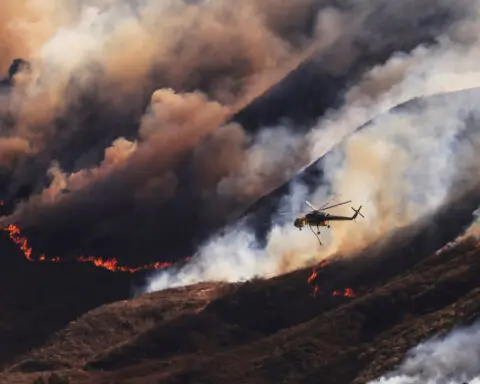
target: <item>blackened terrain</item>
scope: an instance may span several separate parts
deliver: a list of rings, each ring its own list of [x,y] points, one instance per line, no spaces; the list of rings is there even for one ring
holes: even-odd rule
[[[438,254],[421,255],[407,267],[398,262],[404,255],[389,253],[397,245],[393,240],[384,246],[383,261],[394,266],[385,274],[380,266],[370,262],[366,254],[347,260],[332,261],[319,276],[324,282],[315,298],[307,281],[311,271],[306,269],[268,280],[256,280],[242,284],[225,284],[207,283],[145,295],[129,301],[123,301],[100,307],[83,315],[56,333],[40,348],[36,348],[11,362],[0,378],[4,383],[31,383],[40,377],[49,378],[53,375],[77,383],[115,382],[120,383],[241,383],[245,382],[266,383],[276,382],[295,383],[365,383],[393,369],[401,360],[407,350],[435,334],[447,332],[460,323],[469,324],[477,319],[480,314],[478,276],[480,265],[478,242],[466,241]],[[332,291],[354,286],[355,297],[334,296]]]
[[[82,357],[93,368],[114,369],[146,359],[162,359],[172,355],[180,356],[197,352],[197,343],[206,344],[203,348],[213,351],[261,339],[314,318],[349,298],[332,297],[332,291],[351,288],[356,292],[375,291],[403,274],[407,274],[426,258],[432,258],[435,251],[459,236],[472,221],[472,213],[480,204],[480,187],[474,184],[468,189],[453,189],[450,201],[438,212],[423,218],[412,226],[391,232],[356,256],[338,260],[322,269],[314,283],[324,295],[320,303],[309,296],[313,288],[307,283],[308,271],[301,271],[267,281],[252,281],[240,287],[241,296],[221,296],[200,313],[182,313],[172,321],[157,323],[158,319],[147,317],[146,324],[139,326],[145,335],[138,335],[139,341],[118,344],[118,348],[103,350],[103,344],[86,353],[88,357]],[[3,309],[0,330],[3,341],[0,350],[0,364],[6,366],[14,362],[19,370],[40,370],[75,366],[78,362],[57,361],[55,357],[33,362],[21,360],[29,349],[48,345],[50,338],[84,313],[103,304],[130,298],[144,276],[109,272],[89,265],[75,263],[30,263],[4,232],[0,244],[3,253],[1,303]],[[246,218],[252,224],[270,223],[281,199],[289,190],[288,184],[253,205]],[[450,100],[467,95],[474,97],[479,91],[474,89],[406,103],[395,110],[425,112],[431,100]],[[322,186],[321,160],[296,177],[311,188]],[[192,287],[172,296],[187,310],[190,306],[190,295],[196,295],[196,288]],[[270,228],[258,226],[257,231],[260,240]],[[126,322],[125,327],[136,335],[137,326]],[[472,131],[476,129],[476,119],[469,119]],[[231,325],[224,329],[223,321]]]

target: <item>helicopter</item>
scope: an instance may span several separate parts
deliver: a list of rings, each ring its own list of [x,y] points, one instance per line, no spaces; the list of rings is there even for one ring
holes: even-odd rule
[[[351,202],[351,200],[348,201],[328,206],[323,205],[323,206],[317,209],[308,201],[304,201],[313,211],[301,216],[297,217],[294,221],[293,225],[301,231],[304,226],[308,225],[312,231],[317,237],[320,233],[320,227],[324,227],[331,228],[330,221],[338,221],[355,220],[359,214],[363,218],[365,217],[360,211],[362,207],[361,205],[358,209],[351,207],[354,212],[353,216],[344,216],[332,215],[325,212],[326,210],[346,204]],[[317,229],[316,233],[312,230],[315,225]],[[320,238],[319,240],[320,244],[321,244]]]

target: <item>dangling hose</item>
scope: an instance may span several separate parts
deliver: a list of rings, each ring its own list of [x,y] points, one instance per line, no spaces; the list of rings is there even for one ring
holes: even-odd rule
[[[309,227],[312,232],[317,238],[320,244],[321,247],[323,245],[320,239],[320,237],[313,229],[311,225],[309,225]]]

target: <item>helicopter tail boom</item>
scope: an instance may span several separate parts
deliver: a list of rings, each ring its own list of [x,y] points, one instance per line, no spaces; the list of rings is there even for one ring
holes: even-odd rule
[[[362,207],[361,205],[358,209],[356,209],[352,207],[352,210],[355,212],[354,215],[350,216],[343,216],[329,215],[326,217],[326,221],[342,221],[348,220],[346,221],[354,220],[356,219],[358,215],[364,217],[362,213],[360,211]]]

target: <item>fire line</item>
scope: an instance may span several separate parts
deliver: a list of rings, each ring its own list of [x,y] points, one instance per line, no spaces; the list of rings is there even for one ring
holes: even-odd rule
[[[182,262],[188,262],[191,258],[187,258],[177,263],[165,262],[157,262],[136,267],[130,267],[119,265],[117,260],[115,258],[109,259],[104,259],[100,257],[88,256],[81,256],[75,259],[77,262],[94,264],[94,266],[114,272],[122,272],[133,273],[145,270],[154,270],[165,269]],[[32,257],[33,249],[29,246],[27,238],[21,234],[20,228],[12,224],[7,227],[1,229],[6,232],[7,232],[10,238],[19,248],[23,253],[26,259],[31,262],[46,262],[57,263],[62,261],[59,257],[48,257],[42,254],[37,260]]]
[[[311,296],[316,297],[319,292],[319,288],[318,284],[315,283],[315,281],[318,276],[318,269],[324,268],[325,266],[329,264],[329,260],[323,260],[323,261],[319,263],[316,267],[314,267],[311,274],[307,280],[308,284],[313,284],[313,292]],[[356,297],[356,293],[354,292],[352,288],[346,288],[343,290],[335,290],[332,292],[332,296],[338,296],[349,297],[351,298]]]

